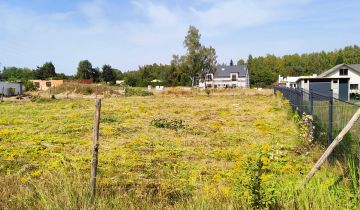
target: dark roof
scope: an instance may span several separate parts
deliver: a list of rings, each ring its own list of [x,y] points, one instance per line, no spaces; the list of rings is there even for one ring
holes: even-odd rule
[[[360,74],[360,64],[339,64],[330,69],[326,71],[319,75],[319,77],[325,77],[327,76],[334,71],[341,67],[346,66],[350,67],[352,69]]]
[[[219,66],[221,65],[217,66],[216,72],[214,73],[214,77],[230,77],[230,74],[233,73],[238,73],[240,77],[244,77],[248,76],[248,72],[247,65],[243,65],[225,66]]]
[[[350,66],[352,68],[356,71],[360,73],[360,64],[348,64],[348,66]]]

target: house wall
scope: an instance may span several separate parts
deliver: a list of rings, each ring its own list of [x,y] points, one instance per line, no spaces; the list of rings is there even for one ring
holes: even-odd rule
[[[348,75],[344,76],[340,76],[340,68],[342,68],[343,67],[339,67],[339,68],[332,72],[326,77],[339,77],[350,78],[349,85],[349,91],[350,93],[354,93],[355,92],[360,93],[360,78],[360,74],[356,72],[350,68],[348,68]],[[355,90],[350,90],[350,84],[358,84],[359,88],[359,89]]]
[[[36,85],[38,82],[39,86],[40,87],[37,87],[38,90],[47,90],[51,87],[56,87],[62,85],[64,82],[64,80],[32,80],[32,81],[36,88]],[[49,82],[51,83],[51,86],[49,87],[46,85],[48,81]]]
[[[232,81],[231,78],[215,78],[211,81],[206,81],[205,83],[206,87],[212,86],[210,87],[214,88],[215,86],[218,88],[225,88],[226,86],[230,87],[243,88],[248,88],[248,84],[247,79],[246,77],[242,78],[237,78],[237,80],[236,81]]]
[[[326,83],[330,83],[330,86],[333,91],[333,97],[339,99],[339,91],[340,85],[339,87],[340,82],[339,79],[336,78],[336,79],[332,79]],[[305,84],[304,79],[302,79],[297,82],[299,88],[301,88],[309,92],[310,92],[310,83],[316,83],[316,81],[307,80],[309,81],[306,83]],[[334,83],[335,80],[338,82],[336,83]],[[349,99],[349,94],[348,97]],[[344,78],[346,78],[345,76]]]
[[[331,83],[331,88],[333,91],[333,97],[338,98],[339,94],[339,82],[341,82],[337,79],[334,79]],[[333,82],[336,81],[337,81],[337,83]]]
[[[9,96],[22,95],[22,83],[12,83],[4,82],[0,82],[0,94],[4,94],[4,96]],[[12,87],[14,90],[14,92],[11,91]]]
[[[299,88],[301,88],[307,91],[309,91],[309,79],[307,83],[304,82],[304,79],[300,80],[297,82],[298,89]]]

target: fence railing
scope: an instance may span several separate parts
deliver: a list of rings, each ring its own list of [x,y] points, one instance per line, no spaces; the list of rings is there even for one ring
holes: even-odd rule
[[[294,112],[298,111],[301,115],[305,113],[313,116],[315,128],[314,138],[322,143],[329,145],[332,141],[346,125],[347,123],[355,113],[360,106],[346,101],[340,100],[334,97],[332,92],[330,89],[328,94],[320,93],[312,90],[308,91],[303,89],[282,87],[274,87],[274,94],[279,91],[289,102]],[[356,141],[360,140],[360,123],[358,122],[352,129],[350,132],[351,137]]]

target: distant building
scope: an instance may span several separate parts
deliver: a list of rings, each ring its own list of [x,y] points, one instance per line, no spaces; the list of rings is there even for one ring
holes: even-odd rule
[[[36,89],[41,90],[47,90],[54,87],[61,86],[63,83],[64,85],[64,80],[32,80],[33,83]]]
[[[215,73],[206,74],[204,83],[198,85],[201,86],[199,87],[204,86],[208,88],[249,88],[249,84],[250,80],[247,65],[237,65],[231,66],[219,65],[216,69]]]
[[[125,80],[116,80],[116,84],[119,85],[124,84]]]
[[[350,78],[348,77],[315,77],[317,78],[309,77],[302,77],[297,80],[297,87],[303,89],[308,92],[314,92],[314,98],[324,96],[332,97],[346,101],[348,101],[350,97],[349,90],[349,82]],[[316,95],[316,93],[320,94],[321,95]]]
[[[21,82],[0,82],[0,95],[9,96],[11,96],[22,95],[22,91],[23,85]]]
[[[324,78],[326,77],[331,78],[349,78],[349,90],[350,94],[356,95],[360,95],[360,87],[359,89],[360,83],[360,64],[339,64],[319,75],[319,77]]]
[[[298,86],[297,81],[302,78],[315,78],[318,76],[315,74],[312,76],[307,77],[303,76],[291,77],[290,76],[286,77],[281,77],[283,76],[279,75],[277,83],[274,85],[279,86],[284,86],[290,88],[297,88]]]

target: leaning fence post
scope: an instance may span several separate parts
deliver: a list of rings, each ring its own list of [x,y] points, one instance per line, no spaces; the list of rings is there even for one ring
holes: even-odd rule
[[[328,133],[328,145],[330,145],[332,141],[332,137],[333,121],[333,99],[332,94],[333,92],[330,88],[329,93],[330,93],[329,102],[329,116]]]
[[[316,172],[320,169],[321,166],[331,154],[337,145],[342,141],[344,137],[354,125],[358,120],[360,117],[360,107],[356,112],[351,119],[343,129],[337,136],[334,140],[329,146],[323,154],[310,171],[307,175],[303,182],[301,186],[305,186]]]
[[[90,182],[92,193],[92,198],[95,198],[96,188],[96,179],[97,171],[98,159],[99,139],[99,133],[100,117],[101,103],[101,99],[96,99],[95,104],[94,120],[93,137],[93,147],[92,156],[91,175]]]

